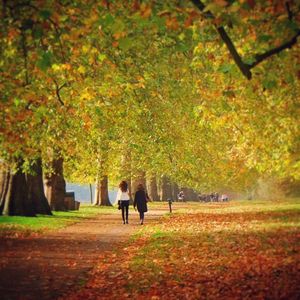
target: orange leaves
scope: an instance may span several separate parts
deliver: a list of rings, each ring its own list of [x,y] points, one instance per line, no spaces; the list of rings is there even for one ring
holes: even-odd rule
[[[187,28],[191,26],[194,20],[198,19],[199,18],[199,14],[198,11],[192,10],[193,11],[189,12],[188,18],[185,20],[184,24],[185,28]]]
[[[168,17],[166,20],[166,27],[169,29],[173,30],[177,30],[179,28],[179,24],[177,18],[175,17]]]
[[[127,246],[121,248],[114,254],[108,253],[100,259],[99,264],[87,286],[80,292],[74,295],[77,299],[86,297],[118,299],[122,298],[139,299],[214,299],[274,298],[296,298],[298,285],[299,271],[297,266],[299,261],[299,245],[297,241],[299,234],[296,227],[289,228],[282,226],[280,230],[260,230],[259,225],[276,223],[280,224],[284,218],[292,221],[299,217],[299,213],[278,211],[250,212],[244,207],[232,203],[197,206],[193,204],[193,213],[175,215],[157,221],[155,226],[148,226],[143,228],[143,235]],[[196,211],[201,207],[201,213]]]
[[[214,3],[218,5],[218,6],[225,7],[228,5],[228,1],[222,0],[214,0]]]
[[[119,39],[124,37],[128,34],[125,32],[117,32],[113,34],[113,36],[116,40],[120,40]]]
[[[113,41],[112,44],[113,47],[116,48],[118,47],[119,43],[118,41]]]
[[[140,7],[140,15],[144,18],[149,18],[151,15],[152,11],[151,6],[147,5],[143,3],[142,3]]]
[[[19,30],[15,28],[10,28],[9,32],[8,33],[8,38],[9,40],[13,40],[17,38],[20,33],[20,30]]]

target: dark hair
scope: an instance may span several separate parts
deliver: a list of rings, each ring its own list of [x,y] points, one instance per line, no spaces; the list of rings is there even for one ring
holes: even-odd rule
[[[143,184],[138,184],[137,189],[138,190],[144,190],[144,188]]]
[[[128,185],[126,181],[121,181],[120,185],[119,183],[119,188],[120,188],[122,192],[126,192],[128,189]]]

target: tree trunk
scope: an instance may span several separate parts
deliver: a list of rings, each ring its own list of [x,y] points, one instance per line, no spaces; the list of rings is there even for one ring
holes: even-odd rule
[[[94,204],[97,205],[108,206],[112,206],[112,205],[109,200],[108,185],[108,176],[106,175],[104,175],[102,179],[100,180],[101,181],[97,180],[95,190],[95,199]]]
[[[93,204],[93,199],[92,190],[92,186],[93,185],[89,184],[90,192],[90,196],[91,204]]]
[[[64,204],[64,200],[66,192],[66,184],[63,175],[63,158],[61,158],[53,160],[52,165],[53,172],[51,174],[47,174],[45,181],[46,189],[46,197],[49,203],[52,210],[57,211],[65,211],[66,209],[65,205]]]
[[[36,215],[37,214],[52,215],[50,207],[44,192],[43,178],[42,171],[42,166],[41,159],[38,159],[33,166],[33,171],[36,175],[32,175],[28,174],[27,177],[28,192],[28,196],[30,200],[33,204]]]
[[[35,212],[33,204],[31,200],[28,196],[28,190],[25,173],[22,172],[21,167],[23,162],[21,159],[18,166],[18,171],[15,173],[5,169],[1,171],[1,181],[0,185],[1,189],[0,196],[1,194],[0,205],[0,214],[14,216],[35,216]]]
[[[100,205],[107,206],[112,206],[109,200],[108,187],[108,176],[106,175],[104,175],[100,182]]]
[[[172,192],[173,200],[176,201],[178,200],[179,188],[179,186],[175,183],[173,183],[172,186]]]
[[[150,178],[148,182],[148,192],[149,196],[152,201],[159,201],[160,199],[159,200],[158,188],[156,178],[155,176],[154,176]]]
[[[163,201],[167,201],[168,199],[172,199],[172,192],[171,183],[169,179],[164,175],[162,178],[161,187],[161,200]]]
[[[95,183],[95,189],[94,200],[93,204],[96,205],[100,205],[100,181],[97,179]]]
[[[2,215],[5,205],[6,201],[5,201],[9,186],[10,177],[10,173],[1,162],[0,179],[0,215]]]

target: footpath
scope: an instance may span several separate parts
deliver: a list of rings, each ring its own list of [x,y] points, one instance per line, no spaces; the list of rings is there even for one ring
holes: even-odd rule
[[[84,285],[89,277],[89,272],[96,266],[100,256],[107,251],[112,251],[129,240],[130,236],[141,227],[138,218],[138,214],[131,209],[129,223],[124,225],[121,219],[121,214],[102,214],[93,219],[86,220],[72,225],[54,232],[49,232],[35,237],[21,238],[6,238],[0,240],[0,296],[1,300],[28,299],[55,299],[74,289]],[[167,209],[150,210],[145,219],[147,224],[155,223],[159,217],[168,212]]]

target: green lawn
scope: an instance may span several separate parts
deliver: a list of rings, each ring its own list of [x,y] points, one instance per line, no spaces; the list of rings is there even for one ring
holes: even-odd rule
[[[42,233],[43,231],[59,229],[80,221],[86,219],[92,218],[100,214],[106,214],[117,213],[117,209],[114,207],[97,207],[89,205],[81,204],[80,210],[76,211],[58,212],[53,212],[53,216],[40,215],[33,217],[9,216],[0,216],[0,236],[24,236],[36,233]]]
[[[76,299],[85,298],[92,294],[98,298],[162,299],[300,299],[299,280],[300,245],[299,241],[300,227],[300,199],[288,199],[279,201],[231,201],[227,203],[197,203],[193,202],[181,203],[173,202],[174,212],[156,220],[148,223],[147,216],[151,214],[152,210],[167,208],[166,202],[149,203],[149,210],[145,219],[145,225],[140,227],[131,238],[126,247],[122,247],[121,251],[109,253],[101,260],[87,287],[76,294]],[[106,288],[112,277],[114,281],[114,294],[118,297],[111,297],[111,290]]]

